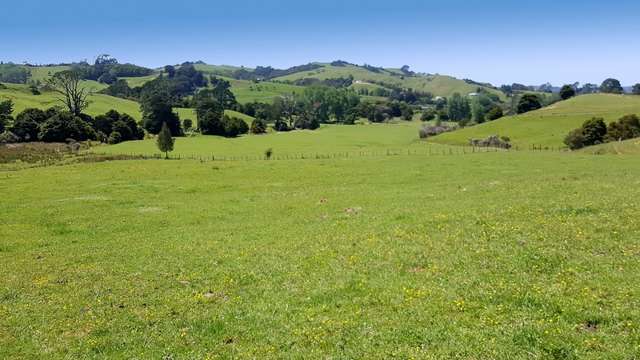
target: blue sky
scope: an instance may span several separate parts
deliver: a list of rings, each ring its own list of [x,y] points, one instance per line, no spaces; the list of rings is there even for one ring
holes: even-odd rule
[[[406,0],[384,1],[373,0],[261,1],[254,0],[210,1],[107,0],[99,1],[75,0],[8,1],[0,15],[0,59],[5,61],[41,63],[92,60],[100,53],[112,54],[121,61],[153,66],[200,60],[210,63],[252,66],[269,65],[282,68],[314,61],[329,61],[338,59],[387,67],[397,67],[407,64],[417,71],[446,74],[499,84],[515,82],[530,84],[580,82],[600,82],[607,77],[618,77],[625,85],[640,82],[638,35],[640,31],[640,1],[622,0],[539,0],[535,1],[519,0]]]

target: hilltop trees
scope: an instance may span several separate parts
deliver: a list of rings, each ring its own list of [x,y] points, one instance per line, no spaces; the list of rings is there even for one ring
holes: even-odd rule
[[[602,93],[621,94],[624,92],[619,80],[611,78],[608,78],[610,79],[606,79],[602,84],[601,83],[600,90]]]
[[[539,109],[542,107],[540,100],[538,96],[534,94],[524,94],[520,99],[517,106],[517,113],[520,114]]]
[[[573,86],[569,85],[564,85],[560,90],[559,94],[562,100],[566,100],[575,96],[576,95],[576,91]]]
[[[12,83],[19,84],[24,84],[28,81],[31,76],[30,71],[24,67],[11,63],[7,63],[5,64],[0,64],[0,82]]]
[[[640,95],[640,83],[636,84],[632,87],[632,94],[636,95]]]
[[[57,92],[64,97],[57,99],[60,101],[66,106],[69,111],[76,116],[79,116],[89,105],[88,97],[89,93],[80,83],[82,79],[79,73],[73,70],[67,70],[54,74],[49,81],[49,85]]]

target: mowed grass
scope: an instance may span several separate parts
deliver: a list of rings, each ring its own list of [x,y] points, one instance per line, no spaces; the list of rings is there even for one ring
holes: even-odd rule
[[[551,106],[535,111],[516,116],[511,116],[453,132],[440,135],[430,140],[438,143],[458,145],[468,144],[471,138],[481,139],[493,135],[508,136],[514,145],[524,148],[534,145],[549,147],[564,147],[563,140],[570,131],[581,126],[585,121],[595,117],[602,117],[608,122],[614,121],[627,114],[640,114],[640,96],[599,94],[579,96],[566,101],[559,102]]]
[[[124,161],[31,169],[0,174],[0,220],[0,358],[392,358],[529,359],[533,358],[632,359],[640,356],[640,224],[637,220],[640,158],[627,156],[597,156],[560,153],[501,152],[460,156],[408,156],[315,160],[218,162],[176,161]]]
[[[352,155],[357,155],[361,152],[384,152],[388,150],[401,151],[418,151],[427,152],[429,144],[419,140],[418,135],[419,122],[401,122],[396,124],[338,125],[323,125],[320,129],[312,131],[273,132],[263,135],[247,135],[232,139],[215,136],[203,136],[176,138],[173,155],[186,156],[194,155],[199,156],[237,157],[242,156],[255,157],[262,156],[267,149],[272,149],[275,155],[303,155],[310,156],[343,153],[348,152]],[[145,140],[125,142],[117,145],[96,147],[94,151],[102,153],[117,154],[141,154],[150,155],[159,153],[154,138]],[[434,151],[440,151],[441,147],[434,145]]]

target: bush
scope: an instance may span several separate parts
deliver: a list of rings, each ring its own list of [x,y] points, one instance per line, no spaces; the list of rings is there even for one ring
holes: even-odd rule
[[[419,137],[422,139],[438,135],[447,132],[455,130],[455,127],[443,125],[437,125],[433,126],[427,125],[423,125],[421,129],[419,131]]]
[[[486,116],[485,116],[487,120],[492,121],[500,118],[504,116],[502,108],[498,106],[494,106],[487,112]]]
[[[583,132],[581,127],[577,129],[573,130],[565,137],[564,142],[571,150],[574,150],[579,149],[585,146],[585,141]]]
[[[5,131],[4,133],[0,134],[0,144],[4,144],[17,143],[21,141],[20,137],[9,131]]]
[[[186,119],[184,120],[183,121],[183,127],[185,131],[188,131],[192,129],[193,125],[193,123],[191,119]]]
[[[107,142],[110,144],[117,144],[123,141],[122,138],[123,138],[119,131],[113,131],[109,136]]]
[[[573,150],[582,148],[582,147],[600,144],[604,142],[607,131],[607,126],[602,118],[593,118],[588,120],[579,128],[572,131],[565,137],[564,142],[569,148]]]
[[[640,120],[637,115],[625,115],[616,122],[610,123],[608,126],[605,141],[616,141],[629,139],[633,138],[640,137]]]
[[[222,119],[222,114],[217,111],[207,111],[199,117],[198,120],[198,126],[202,134],[209,135],[224,135],[225,131],[224,125]]]
[[[61,112],[48,119],[41,125],[38,137],[41,140],[45,142],[64,142],[68,139],[73,139],[77,141],[83,141],[96,138],[96,134],[92,127],[81,119],[68,112]]]
[[[267,125],[266,122],[260,119],[254,119],[251,124],[250,131],[253,134],[262,134],[266,133],[267,129]]]
[[[524,94],[519,101],[517,108],[517,113],[520,114],[539,109],[542,107],[540,100],[537,95],[533,94]]]
[[[508,140],[509,138],[504,136],[500,137],[497,135],[493,135],[483,139],[470,139],[470,145],[478,147],[495,147],[499,148],[508,149],[512,147]]]
[[[234,117],[230,117],[225,115],[223,118],[224,132],[224,137],[235,137],[239,135],[248,133],[249,128],[245,121],[241,119]]]
[[[274,124],[273,129],[279,132],[284,132],[289,131],[291,130],[285,121],[279,119],[277,120],[276,120]]]
[[[421,118],[421,120],[424,121],[431,121],[435,119],[436,118],[436,114],[435,110],[431,109],[427,109],[422,113]]]
[[[15,120],[11,129],[12,133],[19,137],[22,142],[37,141],[40,126],[50,117],[46,112],[39,109],[30,108],[23,111],[17,115]]]
[[[562,100],[566,100],[575,96],[576,94],[576,92],[573,86],[569,85],[564,85],[561,89],[559,93],[560,96]]]

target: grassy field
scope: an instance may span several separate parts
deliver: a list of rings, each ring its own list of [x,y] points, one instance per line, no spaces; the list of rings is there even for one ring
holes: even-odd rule
[[[502,152],[459,156],[391,156],[320,160],[212,162],[184,161],[122,161],[41,168],[0,173],[0,220],[0,358],[285,358],[632,359],[640,356],[640,224],[637,220],[640,168],[639,157],[561,153]]]
[[[348,152],[357,153],[364,151],[384,152],[388,150],[401,151],[409,150],[427,152],[429,145],[418,139],[419,122],[403,122],[394,125],[378,124],[345,126],[341,125],[326,125],[315,131],[297,131],[282,133],[274,132],[263,135],[248,135],[238,138],[230,139],[214,136],[201,136],[176,139],[174,155],[191,156],[189,155],[226,157],[239,156],[262,156],[267,149],[272,149],[275,155],[289,155],[302,154],[313,157],[317,154],[332,154]],[[145,140],[125,142],[114,146],[104,146],[93,148],[97,152],[113,154],[139,154],[152,155],[158,152],[154,138]]]
[[[587,147],[578,151],[584,153],[597,155],[604,154],[617,154],[636,155],[640,154],[640,139],[636,138],[620,142],[617,141],[594,146]]]
[[[553,147],[562,147],[564,137],[572,130],[579,127],[587,120],[593,117],[602,117],[609,121],[614,121],[626,114],[640,114],[640,96],[596,94],[576,97],[566,101],[559,102],[549,107],[521,115],[506,117],[494,121],[448,133],[436,137],[431,140],[440,143],[457,145],[468,144],[469,139],[476,138],[485,138],[491,135],[509,136],[513,144],[524,148],[534,145],[539,145]]]

